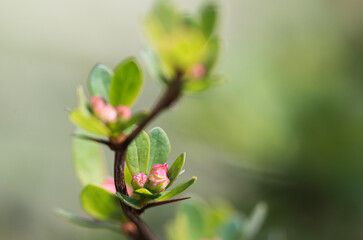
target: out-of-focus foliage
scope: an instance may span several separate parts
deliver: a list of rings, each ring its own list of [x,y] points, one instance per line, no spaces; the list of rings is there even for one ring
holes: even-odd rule
[[[170,0],[158,0],[152,11],[145,20],[145,31],[151,46],[149,51],[145,53],[146,59],[149,63],[152,72],[157,79],[166,82],[167,82],[182,72],[184,81],[184,90],[187,92],[197,92],[205,89],[219,82],[221,78],[212,73],[212,71],[219,56],[220,44],[219,36],[217,33],[218,7],[213,3],[209,3],[202,6],[196,14],[188,12],[183,12],[176,8]]]
[[[259,231],[264,221],[267,211],[267,207],[265,203],[260,203],[255,206],[250,216],[239,213],[228,204],[222,203],[212,205],[196,200],[191,200],[181,205],[174,221],[167,225],[167,234],[169,240],[195,240],[206,239],[213,240],[217,239],[230,240],[249,240],[254,239],[256,235]]]

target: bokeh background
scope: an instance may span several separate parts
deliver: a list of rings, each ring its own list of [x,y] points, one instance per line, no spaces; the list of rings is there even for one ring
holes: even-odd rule
[[[199,180],[190,191],[209,201],[223,199],[229,202],[240,211],[249,213],[254,205],[263,199],[269,206],[269,213],[258,239],[280,240],[293,239],[363,239],[363,5],[361,1],[315,0],[298,1],[294,0],[225,0],[220,1],[222,20],[220,25],[224,40],[224,50],[219,69],[228,80],[226,84],[201,94],[185,97],[176,107],[153,122],[150,127],[158,125],[166,130],[172,142],[172,159],[185,150],[188,154],[184,178],[198,174]],[[60,207],[80,213],[79,194],[81,187],[73,171],[71,155],[71,134],[74,128],[67,118],[67,109],[76,106],[76,85],[85,83],[90,70],[98,61],[114,67],[125,57],[134,55],[143,63],[140,54],[146,43],[141,30],[142,18],[153,3],[149,0],[128,1],[58,0],[0,0],[0,84],[0,240],[97,239],[120,239],[119,235],[103,230],[90,230],[71,225],[54,216],[53,209]],[[145,216],[152,229],[160,236],[164,236],[164,224],[174,218],[176,204],[149,211]],[[149,108],[160,91],[158,84],[149,77],[135,109]],[[179,7],[193,9],[202,1],[178,0]],[[112,157],[108,152],[108,160],[111,165]]]

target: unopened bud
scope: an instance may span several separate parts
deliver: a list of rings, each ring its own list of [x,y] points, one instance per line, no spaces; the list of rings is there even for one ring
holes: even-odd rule
[[[132,185],[135,190],[140,188],[144,188],[144,186],[147,180],[147,177],[145,173],[137,173],[139,174],[135,174],[132,179]]]
[[[192,66],[191,73],[192,77],[196,78],[197,79],[204,77],[206,73],[206,70],[203,64],[194,64],[196,65]]]
[[[154,193],[158,193],[164,191],[167,186],[170,182],[170,181],[167,176],[168,166],[167,164],[163,165],[159,164],[156,164],[151,170],[149,176],[148,181],[149,179],[148,188],[149,190]]]
[[[132,115],[131,111],[129,107],[122,105],[120,105],[116,107],[116,110],[120,119],[127,121],[132,117]]]
[[[92,96],[91,99],[91,105],[94,112],[96,116],[100,118],[102,120],[108,123],[113,123],[117,121],[117,113],[116,109],[106,102],[103,98],[96,96]]]
[[[107,177],[105,181],[101,184],[101,187],[110,192],[111,193],[115,194],[116,192],[115,184],[114,183],[114,179],[111,177]]]

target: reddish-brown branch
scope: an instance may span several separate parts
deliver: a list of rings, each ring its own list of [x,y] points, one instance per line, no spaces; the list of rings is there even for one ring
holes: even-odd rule
[[[110,148],[115,151],[114,174],[115,186],[117,191],[123,194],[127,195],[127,190],[124,177],[124,171],[126,155],[126,152],[129,145],[138,135],[156,116],[176,102],[176,101],[180,96],[182,88],[182,77],[183,75],[180,71],[169,85],[164,93],[156,105],[155,105],[150,114],[146,119],[138,125],[138,126],[124,141],[117,145],[110,145]],[[145,223],[140,217],[141,212],[128,206],[121,201],[120,202],[121,206],[125,214],[129,219],[135,226],[137,228],[128,228],[129,230],[135,229],[138,231],[131,231],[125,232],[130,237],[135,240],[158,240],[151,232]],[[151,207],[167,203],[165,202],[161,202],[159,203],[149,204],[150,206],[144,209]],[[171,202],[183,200],[184,199],[178,199],[174,200],[168,200],[168,202]]]

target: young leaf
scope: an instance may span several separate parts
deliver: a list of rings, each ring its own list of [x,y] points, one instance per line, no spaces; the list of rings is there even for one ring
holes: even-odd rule
[[[116,66],[115,74],[113,80],[112,80],[109,94],[110,102],[113,106],[124,105],[131,106],[138,94],[141,88],[142,84],[142,73],[135,59],[128,59],[120,64],[117,68]]]
[[[155,127],[148,133],[150,138],[150,154],[149,165],[147,173],[149,173],[152,167],[157,164],[164,164],[167,160],[170,154],[171,148],[169,140],[165,132],[159,127]]]
[[[110,84],[114,74],[112,69],[105,65],[101,64],[97,64],[92,70],[90,74],[88,84],[91,95],[95,95],[104,98],[108,103],[109,99],[109,94]]]
[[[184,191],[194,183],[197,179],[197,177],[194,177],[189,180],[178,186],[172,190],[163,195],[159,198],[156,199],[156,201],[161,201],[169,199],[183,192]]]
[[[112,194],[106,190],[98,186],[92,185],[87,185],[83,190],[81,194],[81,202],[85,211],[89,214],[97,219],[104,220],[113,220],[121,222],[125,221],[125,217],[120,206],[118,199],[116,195]]]
[[[185,157],[186,153],[183,153],[178,156],[178,157],[174,162],[173,164],[170,168],[168,172],[168,177],[170,181],[170,182],[167,187],[168,188],[170,187],[179,175],[185,162]]]
[[[134,191],[137,195],[138,194],[142,197],[146,199],[155,199],[160,197],[162,195],[159,193],[154,194],[149,191],[148,190],[144,188],[141,188]]]
[[[55,212],[57,216],[58,216],[69,222],[83,227],[94,228],[102,228],[112,230],[118,232],[120,232],[120,225],[116,223],[112,222],[98,221],[100,220],[86,218],[78,216],[74,214],[63,209],[57,209]]]
[[[203,32],[207,38],[212,34],[215,28],[217,21],[218,14],[216,5],[212,3],[209,3],[202,7],[201,12],[201,25]]]
[[[129,146],[127,151],[126,158],[126,162],[132,176],[138,173],[142,173],[142,172],[146,173],[148,169],[149,158],[150,154],[150,141],[149,137],[145,131],[142,131]]]
[[[141,209],[142,205],[142,202],[139,200],[125,195],[118,192],[116,193],[119,198],[127,205],[133,208],[137,209]]]
[[[77,89],[78,105],[78,109],[82,114],[87,116],[91,114],[90,113],[88,107],[88,102],[86,97],[82,86],[78,86]]]
[[[132,180],[132,176],[129,169],[128,168],[127,164],[125,164],[124,171],[124,173],[125,183],[131,185]]]
[[[106,125],[101,121],[95,117],[91,115],[83,115],[81,111],[77,109],[72,111],[69,116],[71,121],[76,125],[81,128],[93,133],[100,135],[106,136],[110,135],[110,131]]]
[[[100,145],[94,142],[77,138],[73,138],[73,160],[76,172],[77,175],[80,181],[83,186],[90,184],[100,184],[107,178],[105,163],[104,154]]]

